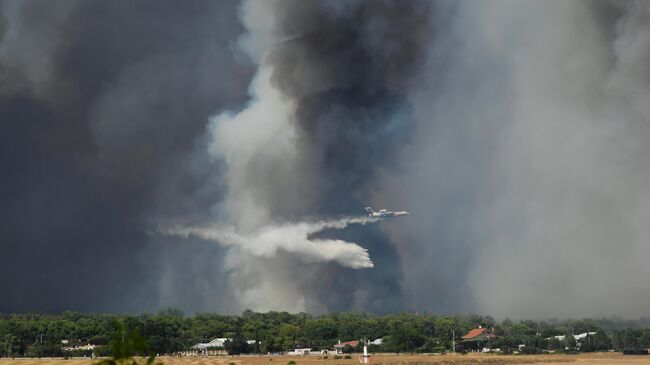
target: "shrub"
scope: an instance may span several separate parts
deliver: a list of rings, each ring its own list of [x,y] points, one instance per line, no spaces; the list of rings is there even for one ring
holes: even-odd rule
[[[124,321],[113,321],[114,331],[109,342],[108,348],[110,349],[111,357],[98,361],[93,365],[163,365],[162,362],[155,362],[155,356],[152,355],[142,361],[138,361],[134,356],[147,354],[147,341],[137,332],[129,329]]]
[[[634,349],[626,348],[628,349],[623,349],[622,353],[625,355],[648,355],[648,350],[646,349]]]
[[[288,365],[296,365],[296,362],[294,360],[290,360],[287,364]]]
[[[353,358],[349,355],[346,355],[345,354],[344,359],[350,359]]]
[[[540,350],[534,347],[523,347],[520,349],[520,353],[529,355],[532,354],[539,354],[540,352]]]

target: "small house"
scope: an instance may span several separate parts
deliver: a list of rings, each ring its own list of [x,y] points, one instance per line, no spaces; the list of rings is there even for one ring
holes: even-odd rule
[[[493,332],[486,328],[479,326],[479,327],[470,331],[462,337],[462,342],[468,350],[473,350],[478,351],[482,350],[485,345],[490,341],[496,338],[496,335],[493,334]]]

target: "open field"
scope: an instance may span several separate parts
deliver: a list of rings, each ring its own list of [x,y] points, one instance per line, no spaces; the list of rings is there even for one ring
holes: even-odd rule
[[[624,356],[619,353],[593,353],[591,354],[567,355],[500,355],[478,354],[456,355],[377,355],[371,357],[370,364],[395,365],[459,364],[565,364],[569,363],[590,364],[650,364],[650,356]],[[164,357],[158,358],[166,365],[227,365],[232,362],[238,365],[285,365],[291,360],[295,361],[297,365],[347,365],[359,364],[358,355],[350,359],[324,359],[318,356],[239,356],[227,357],[186,357],[182,358]],[[94,363],[89,359],[0,359],[0,365],[90,365]]]

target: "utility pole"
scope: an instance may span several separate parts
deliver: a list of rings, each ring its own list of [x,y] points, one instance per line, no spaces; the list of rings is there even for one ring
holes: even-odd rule
[[[455,330],[452,330],[452,352],[455,353]]]
[[[363,356],[360,356],[359,359],[360,363],[363,364],[367,364],[369,363],[369,359],[368,350],[369,341],[367,337],[365,337],[359,341],[363,344]],[[340,339],[339,342],[340,344]]]

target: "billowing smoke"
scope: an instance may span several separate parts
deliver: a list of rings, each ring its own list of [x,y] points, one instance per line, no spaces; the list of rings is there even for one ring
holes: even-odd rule
[[[404,151],[398,167],[383,182],[376,194],[394,204],[406,204],[412,211],[411,219],[390,229],[391,237],[398,245],[402,260],[410,265],[404,272],[404,288],[415,305],[449,311],[475,310],[503,317],[546,317],[619,315],[626,316],[647,315],[650,289],[644,282],[648,280],[650,197],[650,145],[648,97],[650,90],[650,5],[646,2],[479,1],[449,4],[445,41],[428,45],[429,57],[418,91],[410,94],[417,122],[415,138]]]
[[[642,3],[530,2],[405,3],[401,2],[305,3],[288,1],[246,4],[242,11],[248,32],[242,42],[259,67],[249,107],[240,114],[221,114],[211,122],[212,155],[225,160],[229,190],[219,212],[243,229],[306,214],[351,212],[363,200],[412,210],[414,214],[406,221],[382,225],[384,232],[358,242],[391,248],[380,253],[369,251],[377,272],[400,270],[382,278],[383,283],[394,283],[390,296],[401,298],[398,306],[381,303],[382,309],[403,308],[452,312],[477,310],[500,316],[550,316],[618,314],[641,315],[650,293],[641,283],[649,276],[642,262],[627,266],[616,262],[637,262],[649,236],[645,230],[646,167],[643,130],[648,118],[643,101],[647,93],[647,6]],[[344,308],[373,308],[373,300],[386,294],[368,279],[335,268],[318,277],[346,277],[362,284],[345,288],[360,294]],[[610,291],[633,298],[622,305],[610,296]],[[306,289],[298,294],[302,298],[324,298]],[[256,281],[253,290],[281,281]],[[265,269],[258,266],[250,277],[264,277]]]
[[[320,1],[276,0],[241,2],[120,1],[0,2],[0,109],[3,177],[0,181],[0,247],[7,262],[0,266],[0,285],[8,290],[0,310],[145,310],[174,305],[188,311],[240,312],[243,308],[319,312],[347,310],[391,311],[480,312],[500,317],[631,316],[648,315],[650,267],[650,131],[650,4],[643,1]],[[361,224],[337,219],[361,215],[366,205],[412,212],[408,218]],[[153,224],[168,234],[147,235]]]
[[[303,217],[316,216],[361,214],[370,196],[369,188],[385,166],[393,162],[394,150],[409,139],[410,108],[405,98],[405,93],[424,58],[424,44],[429,18],[429,4],[425,2],[327,2],[274,1],[245,3],[242,9],[243,22],[249,31],[240,42],[258,67],[248,106],[239,113],[221,113],[210,122],[210,132],[212,137],[211,154],[225,165],[227,188],[225,199],[217,207],[218,218],[232,223],[237,231],[264,231],[250,235],[225,236],[202,231],[198,234],[227,244],[238,240],[240,250],[230,250],[230,260],[240,262],[279,246],[297,255],[296,260],[317,258],[337,261],[340,265],[312,266],[307,276],[303,267],[294,271],[295,265],[289,265],[275,278],[276,269],[267,268],[266,264],[244,265],[229,271],[230,276],[242,292],[272,292],[278,286],[288,285],[282,279],[288,275],[293,278],[292,284],[305,287],[294,295],[283,294],[284,301],[278,309],[259,296],[244,296],[252,299],[240,304],[256,310],[283,309],[299,302],[305,305],[299,309],[314,312],[347,309],[384,311],[404,308],[399,288],[400,261],[389,240],[373,226],[349,227],[347,234],[363,237],[352,241],[367,248],[377,268],[364,272],[353,272],[349,268],[367,268],[372,266],[365,250],[336,238],[323,237],[311,242],[306,236],[326,228],[302,223],[285,225],[284,221],[301,222]],[[315,277],[327,279],[311,286]],[[269,231],[259,227],[277,227]],[[346,257],[339,257],[343,248]]]
[[[29,1],[0,1],[0,147],[0,258],[1,311],[144,311],[174,305],[188,310],[236,310],[213,291],[228,286],[214,270],[223,256],[217,247],[179,245],[172,241],[151,242],[145,231],[151,219],[204,217],[223,194],[219,165],[210,161],[203,138],[207,118],[218,110],[243,106],[253,70],[250,63],[230,50],[243,30],[237,18],[239,4],[234,1],[110,1],[61,1],[43,2]]]
[[[481,260],[474,266],[472,276],[482,271],[486,280],[502,282],[501,288],[489,291],[477,283],[470,286],[486,310],[501,315],[525,315],[530,312],[542,317],[575,315],[596,316],[616,313],[628,316],[648,315],[648,308],[641,303],[650,302],[650,289],[643,282],[649,278],[650,230],[647,223],[650,219],[650,159],[650,110],[646,101],[650,96],[650,3],[638,1],[607,4],[601,3],[535,4],[550,22],[541,22],[528,15],[529,27],[515,45],[503,45],[511,56],[513,100],[510,122],[497,149],[484,204],[477,212],[481,229],[488,244],[479,250]],[[502,9],[506,19],[522,18],[523,8]],[[512,25],[495,31],[496,36],[518,30]]]
[[[374,221],[373,219],[360,217],[362,218],[344,218],[337,220],[313,222],[287,223],[282,225],[261,227],[255,233],[240,234],[234,227],[223,227],[217,226],[207,227],[177,226],[168,228],[162,231],[163,234],[180,236],[186,238],[191,235],[229,246],[233,246],[246,254],[261,257],[273,257],[284,252],[295,253],[299,258],[308,263],[333,261],[351,269],[370,268],[374,265],[368,255],[368,251],[357,244],[335,239],[310,239],[310,236],[327,229],[343,229],[352,224],[363,224]]]

